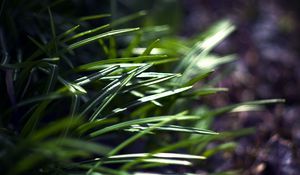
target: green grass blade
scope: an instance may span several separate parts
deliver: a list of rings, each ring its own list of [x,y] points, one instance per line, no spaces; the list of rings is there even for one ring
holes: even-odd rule
[[[60,133],[58,132],[63,132],[66,128],[70,129],[78,126],[82,122],[80,118],[63,118],[65,119],[61,119],[52,123],[48,126],[36,131],[31,135],[30,140],[33,141],[38,141],[44,139],[49,136],[55,134]]]
[[[186,127],[174,125],[165,125],[167,126],[157,127],[156,126],[156,130],[163,131],[179,132],[188,133],[197,134],[212,135],[216,135],[219,133],[209,130],[196,128],[190,127]],[[136,125],[131,125],[132,129],[139,130],[145,130],[155,124],[146,124],[146,126]]]
[[[147,96],[140,98],[135,101],[124,107],[114,109],[111,114],[108,115],[103,118],[110,117],[112,117],[111,116],[119,113],[131,108],[147,102],[159,99],[173,95],[186,91],[192,88],[192,86],[190,86],[188,87],[178,88],[178,89],[166,91],[161,93]]]
[[[123,65],[120,63],[126,63],[129,65],[135,66],[137,65],[146,64],[141,62],[147,62],[155,60],[162,60],[167,58],[167,56],[165,55],[154,55],[152,56],[143,56],[124,58],[120,58],[103,60],[90,63],[82,65],[76,68],[76,70],[82,70],[80,71],[87,70],[94,70],[105,67],[109,66],[118,65]],[[134,64],[136,63],[140,63],[141,64]],[[131,63],[131,62],[135,62],[135,63]]]
[[[79,25],[77,25],[73,27],[64,32],[57,37],[60,39],[61,39],[71,34],[75,31],[81,26]]]
[[[160,40],[161,39],[156,39],[155,41],[150,44],[142,54],[142,56],[146,55],[150,55],[150,54],[152,50],[152,49],[156,47]]]
[[[109,24],[105,24],[107,25],[104,25],[97,27],[93,29],[88,30],[77,34],[71,37],[64,40],[62,41],[65,42],[66,42],[79,38],[89,34],[92,34],[99,31],[103,29],[105,29],[109,27]]]
[[[123,81],[119,82],[119,84],[117,88],[116,88],[112,91],[110,93],[98,107],[95,111],[90,118],[90,121],[92,121],[96,119],[98,117],[99,117],[102,111],[112,100],[123,87],[134,77],[135,73],[135,72],[131,74],[126,77]]]
[[[142,34],[138,32],[131,41],[129,45],[125,50],[122,55],[122,57],[128,57],[132,56],[133,50],[135,48],[138,46],[141,40],[141,38]]]
[[[95,20],[103,18],[109,17],[112,15],[110,14],[96,14],[98,15],[94,15],[84,16],[79,18],[79,21],[82,21]]]
[[[154,117],[139,119],[132,120],[120,123],[114,125],[108,126],[102,129],[100,129],[89,134],[92,137],[96,137],[109,132],[116,130],[118,130],[130,127],[132,125],[149,123],[158,122],[166,120],[173,117],[175,115],[170,115],[172,116],[162,116]],[[177,121],[188,120],[197,120],[201,118],[201,116],[177,116],[175,120]],[[79,129],[80,131],[80,128]]]
[[[119,68],[119,66],[113,66],[106,68],[95,73],[88,76],[86,76],[76,79],[75,82],[77,85],[84,85],[93,81],[97,79],[99,79],[105,76],[106,76]]]
[[[85,45],[100,39],[121,34],[132,32],[139,30],[139,28],[130,28],[126,29],[122,29],[114,30],[107,32],[103,33],[90,37],[87,38],[79,41],[72,44],[67,47],[68,50],[72,50]]]
[[[48,8],[48,11],[50,19],[51,30],[52,36],[52,42],[54,49],[55,53],[57,53],[58,49],[58,47],[56,33],[55,25],[52,13],[50,8]]]

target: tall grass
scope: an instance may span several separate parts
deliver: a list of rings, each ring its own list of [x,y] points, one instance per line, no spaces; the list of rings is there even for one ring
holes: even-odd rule
[[[148,172],[164,173],[164,169],[154,169],[157,167],[169,165],[184,166],[191,166],[220,150],[232,148],[233,142],[226,143],[213,150],[205,150],[207,144],[215,140],[222,140],[243,135],[253,131],[248,129],[237,132],[218,133],[210,130],[211,119],[224,113],[259,109],[262,104],[282,102],[282,100],[266,100],[240,103],[218,109],[196,111],[203,108],[192,104],[194,100],[206,95],[226,91],[226,88],[214,88],[208,79],[199,88],[198,83],[209,77],[220,65],[234,61],[235,55],[219,56],[210,54],[213,48],[234,31],[234,27],[228,20],[221,21],[194,39],[185,40],[174,37],[170,38],[153,39],[165,26],[122,28],[118,26],[146,15],[144,11],[99,25],[94,28],[89,28],[91,20],[98,20],[111,17],[109,14],[99,14],[74,18],[65,14],[53,11],[49,8],[44,8],[45,3],[36,1],[3,1],[1,5],[1,26],[0,30],[1,52],[1,112],[0,129],[1,150],[0,154],[1,174],[86,174],[90,175],[103,174],[144,174]],[[23,17],[27,23],[19,18],[14,20],[16,14]],[[51,7],[60,1],[45,5]]]

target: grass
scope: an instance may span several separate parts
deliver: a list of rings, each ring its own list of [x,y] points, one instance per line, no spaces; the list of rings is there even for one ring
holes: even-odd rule
[[[36,16],[37,23],[31,20],[20,28],[16,27],[22,25],[22,19],[13,20],[10,16],[11,12],[17,12],[25,16],[31,16],[33,12],[27,9],[44,5],[36,1],[26,4],[21,1],[7,2],[1,4],[1,20],[5,25],[1,27],[0,33],[2,58],[0,68],[2,94],[0,127],[1,151],[0,158],[1,166],[0,170],[1,174],[15,175],[20,174],[87,174],[91,175],[110,174],[114,175],[141,174],[146,171],[164,174],[164,169],[158,171],[154,168],[167,165],[190,166],[220,151],[233,149],[236,144],[232,142],[222,144],[212,149],[205,150],[208,143],[217,140],[225,140],[247,134],[253,130],[246,130],[218,133],[210,130],[210,123],[214,117],[227,113],[260,109],[262,104],[284,102],[280,99],[246,102],[217,109],[205,110],[198,113],[190,107],[194,100],[206,95],[227,91],[223,88],[214,88],[209,80],[203,81],[215,71],[220,65],[231,62],[236,58],[232,55],[222,57],[211,54],[211,50],[234,31],[234,26],[228,20],[223,20],[195,39],[185,40],[174,37],[170,38],[150,39],[150,35],[158,35],[160,30],[151,31],[149,27],[118,28],[122,25],[146,15],[144,11],[92,28],[81,26],[90,26],[89,21],[111,17],[107,13],[71,18],[61,12],[56,12],[51,9],[39,11],[40,16]],[[19,44],[17,37],[21,36],[26,44]],[[132,149],[143,149],[140,153],[131,152]],[[189,149],[194,147],[193,154],[189,153]],[[55,20],[62,19],[63,25]],[[200,105],[194,108],[202,109]],[[11,8],[18,4],[18,8]],[[201,81],[203,86],[198,86]]]

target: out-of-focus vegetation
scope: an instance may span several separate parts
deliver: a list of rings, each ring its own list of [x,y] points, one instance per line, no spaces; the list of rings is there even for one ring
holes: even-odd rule
[[[1,135],[0,174],[145,174],[145,172],[154,172],[162,174],[175,174],[194,173],[201,170],[224,174],[238,174],[234,171],[221,172],[204,168],[206,159],[221,151],[231,151],[238,145],[231,139],[252,133],[253,129],[249,128],[233,131],[215,132],[210,129],[215,118],[227,113],[260,110],[263,104],[279,102],[284,100],[264,100],[247,102],[211,109],[200,101],[204,96],[228,91],[225,87],[216,87],[217,82],[227,77],[230,69],[219,70],[220,66],[236,60],[236,55],[220,55],[212,53],[213,49],[236,29],[230,20],[221,20],[201,34],[189,39],[184,39],[175,35],[180,29],[178,21],[182,16],[175,10],[180,7],[177,1],[145,1],[145,5],[154,7],[144,11],[140,2],[130,1],[47,1],[3,0],[1,4],[0,13],[1,22],[0,31],[1,57],[0,73],[1,99]],[[165,16],[164,9],[174,9]],[[211,76],[216,70],[222,72],[217,76]]]

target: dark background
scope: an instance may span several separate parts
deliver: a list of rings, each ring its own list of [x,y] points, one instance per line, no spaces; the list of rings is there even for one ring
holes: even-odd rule
[[[223,54],[237,53],[239,58],[235,65],[235,71],[230,76],[225,78],[219,85],[227,87],[231,90],[226,94],[214,96],[210,103],[215,106],[220,106],[231,103],[257,99],[276,98],[285,98],[287,102],[283,105],[277,105],[268,107],[264,112],[246,113],[241,113],[237,116],[225,116],[214,123],[217,130],[240,128],[241,127],[254,127],[257,129],[255,134],[238,140],[240,144],[233,155],[219,155],[210,160],[215,169],[221,170],[231,168],[242,169],[243,174],[264,174],[295,175],[300,174],[299,164],[300,160],[300,108],[299,104],[300,98],[299,88],[300,90],[299,34],[300,1],[252,0],[245,1],[241,0],[234,1],[226,0],[219,1],[215,0],[184,0],[180,2],[183,10],[182,27],[180,30],[183,36],[192,36],[218,20],[225,18],[231,19],[237,27],[237,31],[215,49],[215,52]]]

